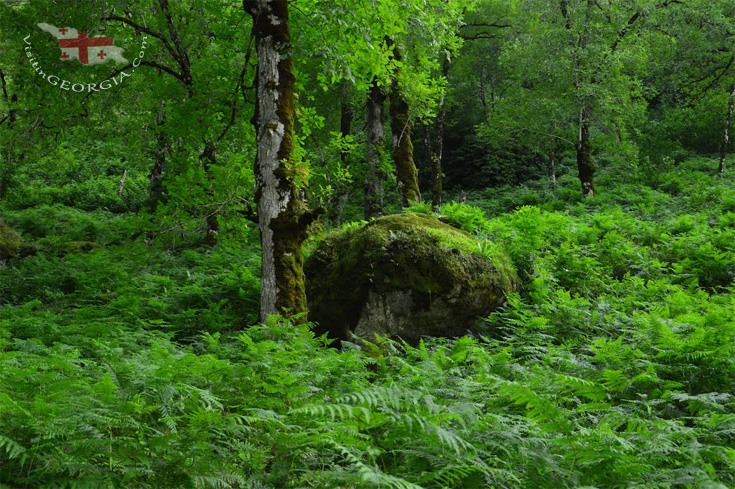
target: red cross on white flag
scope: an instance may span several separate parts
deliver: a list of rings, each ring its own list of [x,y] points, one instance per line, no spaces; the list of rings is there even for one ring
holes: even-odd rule
[[[78,59],[83,65],[94,64],[100,64],[112,59],[119,63],[129,63],[122,55],[123,49],[115,46],[113,38],[105,37],[94,37],[90,38],[85,34],[73,28],[58,28],[49,24],[41,23],[37,26],[58,39],[61,50],[60,60],[69,60]]]

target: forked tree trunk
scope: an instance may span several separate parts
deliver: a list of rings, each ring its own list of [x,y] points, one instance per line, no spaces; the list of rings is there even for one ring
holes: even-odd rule
[[[593,198],[595,193],[594,180],[595,167],[592,161],[590,139],[589,132],[590,128],[589,111],[585,109],[580,110],[579,129],[577,141],[577,160],[579,177],[582,188],[582,193],[584,198]]]
[[[735,106],[735,82],[734,82],[731,89],[729,98],[727,115],[726,116],[723,140],[720,149],[720,158],[718,172],[718,177],[722,178],[724,174],[725,163],[727,155],[727,149],[729,142],[729,135],[732,117]]]
[[[295,79],[287,2],[275,0],[243,0],[244,10],[253,17],[255,38],[258,60],[256,79],[256,112],[253,120],[257,136],[257,153],[255,162],[256,192],[262,252],[260,321],[275,313],[290,316],[306,312],[307,308],[304,281],[302,244],[307,235],[307,226],[317,217],[315,213],[307,211],[294,178],[292,155],[294,144],[294,87]],[[304,313],[298,320],[306,321]]]
[[[384,179],[383,173],[384,151],[384,106],[386,97],[381,87],[377,86],[377,81],[373,80],[369,93],[367,104],[367,154],[368,172],[365,190],[365,220],[381,216],[383,212],[383,188],[382,183]]]
[[[403,208],[422,201],[418,183],[418,173],[413,156],[413,145],[411,137],[412,127],[409,111],[409,106],[402,87],[399,68],[397,68],[391,80],[390,99],[390,123],[393,140],[392,158],[396,167],[397,180]],[[400,63],[402,59],[399,48],[389,38],[387,42],[393,51],[393,59]]]

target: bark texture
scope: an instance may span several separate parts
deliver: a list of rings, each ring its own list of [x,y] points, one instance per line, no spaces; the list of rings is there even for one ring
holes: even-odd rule
[[[399,69],[396,69],[391,81],[390,98],[390,123],[393,140],[392,158],[396,167],[398,185],[403,207],[407,207],[414,203],[422,202],[418,182],[418,173],[413,156],[413,145],[411,137],[412,127],[409,112],[409,106],[403,91]],[[393,59],[400,62],[402,58],[399,47],[389,40],[387,44],[393,48]]]
[[[718,177],[722,178],[724,174],[725,164],[727,156],[727,150],[729,142],[729,135],[732,117],[735,106],[735,83],[732,84],[728,104],[728,109],[726,117],[723,139],[720,149],[720,158],[718,172]]]
[[[368,172],[365,190],[365,220],[381,216],[383,212],[383,184],[384,176],[383,172],[384,152],[384,108],[386,97],[381,87],[378,86],[377,81],[373,80],[367,103],[367,154]]]
[[[255,164],[256,194],[262,250],[260,319],[264,321],[269,315],[280,314],[288,316],[305,313],[307,308],[304,281],[302,244],[307,235],[306,230],[315,217],[315,213],[307,212],[294,178],[293,164],[294,86],[295,81],[287,2],[271,0],[244,0],[244,10],[253,17],[258,64],[256,74],[256,112],[253,120],[257,136],[257,152]],[[304,314],[298,320],[306,321]]]

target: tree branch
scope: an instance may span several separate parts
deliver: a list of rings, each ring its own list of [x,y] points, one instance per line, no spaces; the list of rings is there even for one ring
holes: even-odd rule
[[[163,35],[152,30],[146,27],[140,25],[124,17],[116,16],[108,16],[103,19],[113,21],[118,21],[129,25],[134,28],[151,36],[160,40],[171,54],[176,58],[176,54],[171,45],[169,41]]]
[[[635,23],[645,15],[640,11],[636,11],[630,18],[624,27],[619,31],[618,36],[611,46],[610,53],[613,54],[616,50],[619,44],[630,31]],[[679,4],[683,3],[679,0],[665,0],[665,1],[655,6],[653,10],[663,9],[674,3]]]
[[[460,26],[460,29],[464,28],[477,27],[483,27],[504,28],[508,28],[512,27],[512,24],[487,23],[467,23]]]

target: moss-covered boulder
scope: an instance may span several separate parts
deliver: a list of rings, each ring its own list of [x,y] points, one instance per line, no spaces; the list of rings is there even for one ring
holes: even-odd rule
[[[408,213],[375,219],[361,228],[349,228],[336,232],[321,242],[305,261],[307,295],[309,303],[309,319],[318,323],[317,333],[329,332],[332,337],[348,340],[352,333],[370,340],[374,334],[399,338],[415,344],[422,336],[453,337],[465,334],[474,327],[478,316],[485,316],[504,303],[507,292],[516,290],[518,279],[508,257],[491,242],[480,243],[476,238],[428,215]]]
[[[0,260],[2,260],[15,256],[20,248],[20,237],[8,224],[0,220]]]

